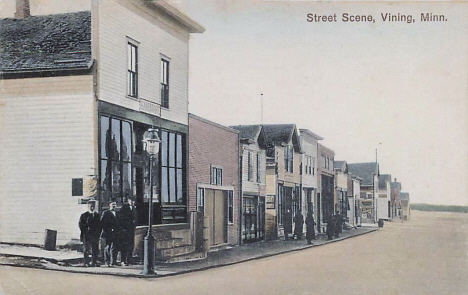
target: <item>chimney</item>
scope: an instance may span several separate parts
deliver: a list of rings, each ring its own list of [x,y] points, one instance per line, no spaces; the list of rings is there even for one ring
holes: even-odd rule
[[[16,0],[16,9],[15,18],[22,19],[26,18],[26,17],[30,16],[30,5],[29,0]]]

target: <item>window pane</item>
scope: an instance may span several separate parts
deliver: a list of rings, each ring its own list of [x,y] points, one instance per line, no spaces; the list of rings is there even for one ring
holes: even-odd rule
[[[112,119],[112,124],[111,128],[112,130],[111,147],[111,151],[112,151],[111,155],[111,159],[114,160],[120,160],[120,121],[115,119]]]
[[[175,134],[173,133],[169,133],[169,167],[175,167],[175,152],[176,154],[175,145]]]
[[[136,74],[137,70],[138,61],[137,58],[138,58],[137,47],[135,46],[131,47],[133,48],[132,53],[132,69]]]
[[[109,177],[110,173],[107,160],[101,160],[101,165],[100,169],[101,177],[101,181],[100,186],[102,191],[105,192],[110,192],[111,188],[110,187],[110,179]]]
[[[127,69],[130,70],[132,69],[132,48],[131,44],[128,44],[127,49],[127,65],[128,63]]]
[[[182,152],[182,137],[181,135],[177,135],[177,168],[182,168],[183,159]]]
[[[123,196],[131,196],[132,194],[132,189],[131,191],[132,186],[131,168],[131,164],[127,163],[125,163],[124,162],[122,171],[123,191]]]
[[[131,127],[130,123],[126,122],[122,122],[122,149],[122,160],[125,161],[131,161],[131,152],[132,150],[131,146],[132,140]]]
[[[161,178],[162,176],[162,184],[161,188],[162,200],[165,204],[166,203],[169,201],[168,196],[168,181],[167,168],[163,168],[162,171]]]
[[[167,148],[168,138],[168,134],[166,131],[162,131],[161,140],[162,140],[161,149],[161,154],[162,166],[167,166]]]
[[[121,192],[120,188],[121,174],[120,167],[120,163],[118,162],[113,162],[112,165],[112,192],[115,193],[119,193]]]
[[[222,169],[218,168],[220,169],[217,169],[217,183],[215,184],[222,185]]]
[[[183,173],[182,169],[177,169],[177,203],[181,204],[185,204],[184,200],[183,187]]]
[[[106,159],[108,158],[109,150],[109,145],[110,141],[108,140],[111,136],[110,137],[109,122],[109,118],[107,117],[102,116],[100,119],[100,134],[101,146],[100,148],[101,158]]]
[[[169,168],[169,202],[175,202],[176,200],[176,189],[175,168]]]

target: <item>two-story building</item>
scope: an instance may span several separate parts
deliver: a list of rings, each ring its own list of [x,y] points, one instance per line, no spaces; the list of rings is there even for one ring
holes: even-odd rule
[[[293,219],[297,213],[301,211],[301,182],[300,167],[302,158],[299,134],[294,124],[273,124],[271,125],[263,125],[266,139],[267,153],[266,182],[266,237],[269,239],[274,239],[287,233],[292,233],[293,229]]]
[[[246,243],[265,239],[265,208],[266,186],[266,141],[264,131],[262,125],[239,125],[230,127],[239,131],[241,163],[241,173],[242,203],[242,217],[241,221],[242,241]]]
[[[59,6],[41,2],[42,7],[32,5],[30,12],[28,0],[18,0],[16,14],[0,20],[0,90],[0,123],[2,174],[0,180],[0,241],[42,244],[45,228],[58,230],[57,240],[60,245],[79,238],[78,217],[86,208],[85,202],[90,196],[98,200],[101,211],[111,198],[120,202],[124,196],[134,196],[139,216],[137,234],[141,236],[147,223],[149,193],[151,189],[155,192],[153,221],[156,230],[170,230],[171,225],[177,224],[187,229],[189,220],[187,188],[188,136],[188,59],[190,33],[202,33],[204,28],[163,1],[142,1],[108,0],[104,1],[76,0],[69,6]],[[158,159],[154,164],[153,188],[150,188],[148,155],[144,150],[142,141],[145,133],[151,127],[157,128],[162,141]],[[94,186],[90,194],[83,193],[83,183],[87,178],[94,179],[88,186]],[[36,8],[44,15],[30,16]],[[16,214],[35,211],[48,214]]]
[[[320,186],[320,195],[318,198],[319,204],[316,205],[321,208],[321,209],[316,217],[318,232],[324,232],[325,225],[330,219],[332,215],[336,213],[335,208],[336,201],[335,192],[335,179],[334,162],[335,152],[329,148],[319,143],[318,146],[318,155],[319,159],[318,174],[318,179]]]
[[[361,196],[362,214],[363,222],[370,222],[372,223],[377,221],[377,199],[379,191],[379,164],[376,162],[367,162],[363,163],[348,163],[348,170],[350,174],[360,177],[362,179],[360,188]]]
[[[377,209],[378,207],[377,215],[377,219],[390,220],[391,212],[391,204],[390,206],[391,200],[391,181],[392,179],[390,174],[380,174],[379,179],[379,192],[377,200]]]
[[[362,226],[362,208],[360,194],[361,194],[360,189],[362,178],[348,173],[348,192],[349,208],[347,218],[348,216],[348,222],[353,226]]]
[[[305,217],[309,211],[313,211],[314,217],[320,215],[320,211],[318,196],[319,181],[318,180],[318,141],[323,139],[323,138],[307,129],[300,129],[300,133],[302,156],[301,174],[302,196],[302,212]]]
[[[342,213],[346,220],[349,221],[348,216],[348,211],[350,210],[348,194],[348,183],[349,177],[347,165],[346,161],[334,161],[334,165],[336,184],[336,210]]]
[[[392,215],[391,218],[393,219],[397,218],[401,218],[401,183],[397,181],[396,177],[393,182],[390,183],[391,189],[391,211]]]

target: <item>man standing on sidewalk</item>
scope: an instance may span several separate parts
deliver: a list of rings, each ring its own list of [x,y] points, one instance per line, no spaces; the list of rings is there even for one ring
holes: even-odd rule
[[[136,211],[131,197],[127,196],[128,197],[124,197],[124,203],[118,214],[119,220],[120,234],[119,232],[120,241],[121,259],[123,265],[130,265],[132,262],[133,253],[134,245],[135,232],[136,222]]]
[[[95,201],[88,201],[88,211],[84,213],[80,216],[79,225],[81,232],[80,238],[83,243],[84,247],[84,266],[97,266],[98,251],[98,247],[101,228],[100,223],[100,218],[99,214],[95,210]],[[92,256],[92,264],[89,263],[89,254],[91,250]]]
[[[101,237],[104,241],[105,246],[104,251],[104,261],[107,266],[117,265],[117,255],[118,223],[117,217],[115,209],[116,203],[112,198],[109,202],[109,209],[104,211],[102,214],[101,221],[102,230]]]

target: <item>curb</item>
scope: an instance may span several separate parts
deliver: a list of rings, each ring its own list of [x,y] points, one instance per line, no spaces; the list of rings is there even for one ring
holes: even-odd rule
[[[285,250],[273,253],[265,254],[260,256],[243,259],[236,261],[223,263],[191,269],[179,271],[167,274],[157,274],[152,275],[119,273],[80,271],[69,269],[57,269],[49,268],[46,266],[37,266],[21,265],[9,263],[0,263],[1,266],[19,267],[63,272],[92,275],[100,275],[124,277],[137,278],[144,278],[148,279],[174,276],[211,269],[223,267],[266,258],[288,253],[295,252],[314,247],[317,247],[363,235],[378,231],[378,228],[371,228],[370,230],[365,232],[354,235],[339,238],[328,241],[328,240],[323,243],[315,245],[308,245],[298,248]],[[0,254],[0,256],[11,257],[17,257],[33,259],[40,259],[55,263],[54,260],[63,263],[65,260],[48,259],[40,257],[33,257],[17,255]]]

